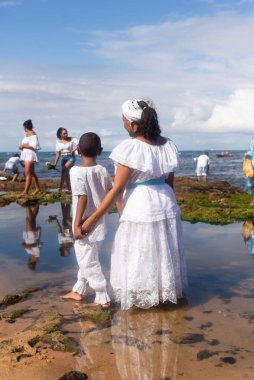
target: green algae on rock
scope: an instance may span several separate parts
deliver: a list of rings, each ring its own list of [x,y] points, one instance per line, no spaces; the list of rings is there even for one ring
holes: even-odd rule
[[[219,180],[211,180],[206,183],[200,183],[191,178],[185,177],[176,177],[175,182],[174,189],[178,203],[181,209],[182,220],[188,221],[192,223],[201,222],[218,225],[222,225],[245,220],[254,220],[254,206],[250,206],[250,202],[251,196],[247,195],[243,190],[229,184],[228,182]],[[44,193],[38,194],[34,196],[30,195],[17,199],[17,196],[23,184],[19,183],[15,184],[11,183],[0,184],[3,191],[7,192],[0,197],[0,207],[17,201],[21,206],[27,206],[37,204],[41,204],[45,205],[49,203],[60,202],[71,203],[71,194],[63,192],[61,193],[49,190],[57,187],[59,181],[51,180],[40,180],[41,185]],[[110,213],[116,212],[116,207],[114,206],[110,209]]]
[[[20,309],[9,311],[5,311],[0,313],[0,320],[3,319],[7,319],[14,320],[20,317],[24,314],[30,311],[31,310],[27,308],[25,309]]]
[[[7,339],[0,340],[0,357],[11,356],[14,360],[18,361],[27,355],[31,356],[35,356],[38,351],[36,345],[41,344],[46,345],[50,350],[68,352],[75,355],[78,352],[76,343],[65,335],[61,328],[64,321],[64,319],[62,315],[55,311],[49,311],[40,315],[31,325],[21,332],[14,335],[12,339],[6,340]],[[19,356],[22,352],[22,357]]]
[[[230,185],[227,181],[218,181],[214,180],[204,184],[189,178],[181,177],[176,180],[175,192],[178,203],[181,209],[182,220],[188,221],[192,223],[201,222],[218,225],[223,225],[239,221],[254,220],[254,207],[250,205],[250,196],[240,189]]]
[[[28,296],[32,293],[36,292],[40,290],[40,288],[29,288],[25,289],[17,294],[9,294],[5,296],[4,297],[0,302],[0,306],[9,306],[23,301],[28,298]]]
[[[97,327],[101,327],[107,324],[110,320],[110,310],[108,309],[103,308],[99,305],[97,306],[82,306],[75,308],[74,309],[75,313],[77,314],[80,319],[92,321]]]

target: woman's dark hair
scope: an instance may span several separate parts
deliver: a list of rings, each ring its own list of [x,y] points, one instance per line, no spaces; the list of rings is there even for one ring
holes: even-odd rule
[[[154,108],[148,105],[148,103],[144,101],[137,101],[138,104],[143,111],[139,122],[137,122],[138,126],[137,133],[136,131],[136,136],[140,135],[148,139],[154,140],[155,139],[161,134],[161,130],[159,125],[158,120],[157,114]]]
[[[56,135],[59,139],[61,139],[61,135],[64,130],[68,131],[65,129],[67,128],[63,128],[61,127],[59,128],[58,129]]]
[[[31,131],[32,129],[33,131],[33,127],[32,120],[28,119],[30,120],[26,120],[23,124],[23,127],[26,128],[26,129]]]
[[[100,137],[96,134],[92,132],[89,132],[84,134],[80,137],[79,144],[79,149],[82,155],[89,157],[94,157],[101,153],[101,142]]]

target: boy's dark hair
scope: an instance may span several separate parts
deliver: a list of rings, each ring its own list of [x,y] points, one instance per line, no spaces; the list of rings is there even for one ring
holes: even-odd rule
[[[62,127],[58,128],[56,135],[58,138],[59,139],[61,139],[61,135],[63,130],[64,130],[68,131],[66,130],[68,129]]]
[[[89,132],[84,134],[80,137],[79,144],[79,149],[81,154],[88,157],[94,157],[101,153],[101,142],[100,137],[96,134],[92,132]]]
[[[21,154],[17,153],[12,156],[14,157],[20,157],[20,155]]]
[[[155,139],[161,134],[161,130],[158,121],[158,117],[156,112],[154,108],[148,105],[148,103],[142,100],[137,102],[140,107],[141,107],[143,111],[139,122],[137,122],[138,126],[137,133],[136,131],[136,136],[140,135],[148,139],[154,140]]]
[[[33,125],[32,120],[28,119],[30,120],[26,120],[23,124],[23,127],[27,128],[26,129],[31,131],[33,129]]]

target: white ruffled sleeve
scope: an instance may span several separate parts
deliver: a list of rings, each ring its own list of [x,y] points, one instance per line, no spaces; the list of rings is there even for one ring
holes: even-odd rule
[[[33,136],[29,136],[29,146],[36,150],[40,150],[41,148],[39,143],[38,136],[36,135],[31,135]]]
[[[87,195],[87,188],[86,183],[83,177],[79,171],[77,171],[75,165],[70,171],[70,179],[71,183],[72,195],[76,196],[81,195]]]
[[[164,145],[157,146],[151,145],[136,139],[128,139],[120,143],[112,152],[109,157],[115,162],[126,166],[143,172],[147,172],[153,176],[158,177],[175,171],[179,166],[179,158],[178,151],[174,143],[168,138]]]

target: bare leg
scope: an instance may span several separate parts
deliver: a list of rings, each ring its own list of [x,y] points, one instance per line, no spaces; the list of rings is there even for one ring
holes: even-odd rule
[[[197,178],[198,183],[199,182],[201,181],[201,177],[199,175]]]
[[[28,194],[29,189],[31,184],[32,178],[32,168],[34,164],[33,162],[29,161],[25,161],[25,187],[23,192],[18,195],[18,197],[22,197],[24,195]]]
[[[14,182],[18,179],[19,173],[14,173],[13,175],[12,182]]]
[[[204,183],[207,183],[207,176],[202,177],[204,178]]]
[[[41,192],[41,190],[37,175],[36,174],[34,168],[34,162],[31,168],[31,173],[34,180],[35,186],[35,192],[34,190],[33,195],[35,195]]]
[[[69,171],[70,169],[73,165],[74,164],[68,161],[65,165],[66,170],[65,173],[65,179],[67,187],[68,190],[71,191],[71,187],[70,178]]]

